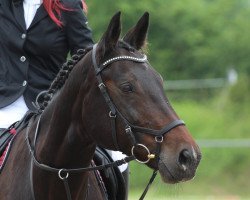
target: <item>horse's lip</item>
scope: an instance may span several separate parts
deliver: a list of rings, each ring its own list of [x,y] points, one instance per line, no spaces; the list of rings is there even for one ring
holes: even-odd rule
[[[179,181],[173,174],[170,170],[168,166],[164,163],[162,159],[160,157],[159,161],[158,168],[161,175],[164,181],[168,183],[178,183]],[[165,171],[164,169],[164,173],[161,169],[164,167]],[[167,176],[168,174],[168,178]]]
[[[190,173],[190,171],[187,175],[183,176],[185,175],[181,172],[180,171],[177,173],[172,172],[168,165],[161,159],[160,158],[158,166],[159,170],[160,173],[164,182],[173,184],[181,182],[184,182],[193,179],[195,175],[195,173]]]

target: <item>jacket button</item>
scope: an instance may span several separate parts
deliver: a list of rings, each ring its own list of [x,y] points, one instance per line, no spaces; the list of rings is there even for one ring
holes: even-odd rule
[[[22,39],[25,39],[26,38],[26,34],[23,33],[21,36]]]
[[[25,79],[22,84],[22,86],[26,86],[27,85],[27,81]]]
[[[20,59],[21,62],[25,62],[26,61],[26,57],[25,56],[21,56]]]

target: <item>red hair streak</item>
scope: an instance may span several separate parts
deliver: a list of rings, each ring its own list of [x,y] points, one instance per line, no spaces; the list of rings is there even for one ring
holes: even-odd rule
[[[71,9],[64,6],[61,2],[61,0],[43,0],[43,5],[51,19],[60,27],[64,26],[63,25],[63,23],[57,18],[61,16],[61,12],[62,10],[66,10],[70,11]],[[87,6],[84,0],[82,0],[83,10],[83,11],[87,12]]]

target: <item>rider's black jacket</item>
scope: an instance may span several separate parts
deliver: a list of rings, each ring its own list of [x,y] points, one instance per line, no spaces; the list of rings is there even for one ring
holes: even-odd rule
[[[93,44],[91,30],[88,28],[86,19],[81,8],[82,4],[80,0],[63,0],[64,4],[73,9],[62,12],[61,21],[64,23],[62,28],[58,27],[51,19],[42,4],[38,9],[30,26],[26,31],[24,16],[23,4],[22,0],[0,0],[0,108],[7,106],[23,95],[26,103],[29,109],[34,109],[32,102],[34,102],[38,93],[48,88],[51,82],[55,77],[61,66],[65,61],[69,50],[72,55],[80,48],[84,48]]]

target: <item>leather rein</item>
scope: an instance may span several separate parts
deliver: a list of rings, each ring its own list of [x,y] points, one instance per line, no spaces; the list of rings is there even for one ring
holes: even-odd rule
[[[57,173],[59,178],[63,181],[67,197],[68,200],[72,200],[69,186],[68,181],[69,174],[73,173],[77,173],[95,170],[101,170],[106,169],[112,167],[116,167],[129,162],[133,160],[136,160],[141,163],[148,163],[152,159],[157,159],[157,163],[159,161],[159,157],[161,146],[162,141],[163,143],[163,136],[174,128],[178,126],[185,125],[184,121],[178,119],[173,121],[162,128],[163,129],[157,130],[151,129],[134,125],[127,120],[123,115],[117,108],[113,102],[102,79],[101,74],[104,69],[114,62],[126,60],[127,61],[142,63],[147,62],[147,58],[144,54],[142,58],[130,56],[120,56],[112,58],[106,61],[99,66],[97,65],[96,58],[96,50],[97,44],[94,44],[92,52],[92,60],[94,68],[96,73],[96,77],[98,82],[98,86],[104,99],[110,110],[109,115],[111,120],[112,134],[112,139],[117,150],[120,149],[117,141],[116,120],[118,115],[125,123],[125,132],[131,141],[133,145],[131,151],[131,155],[119,160],[103,165],[91,167],[73,168],[69,169],[63,168],[57,168],[41,163],[37,160],[35,151],[36,149],[36,142],[38,135],[40,125],[40,121],[42,114],[40,114],[36,127],[35,134],[32,144],[29,138],[29,130],[31,123],[32,119],[27,127],[26,136],[26,142],[32,159],[31,164],[31,180],[32,178],[32,168],[33,164],[39,168],[46,171]],[[155,137],[155,141],[157,145],[155,154],[151,154],[148,148],[143,144],[137,143],[136,138],[135,140],[134,132],[140,132],[152,135]],[[139,160],[134,154],[134,149],[137,147],[141,147],[145,149],[147,153],[147,160]],[[144,199],[145,196],[149,188],[157,174],[157,168],[153,173],[143,193],[140,198],[140,200]],[[35,197],[33,186],[33,181],[31,181],[33,200]]]

